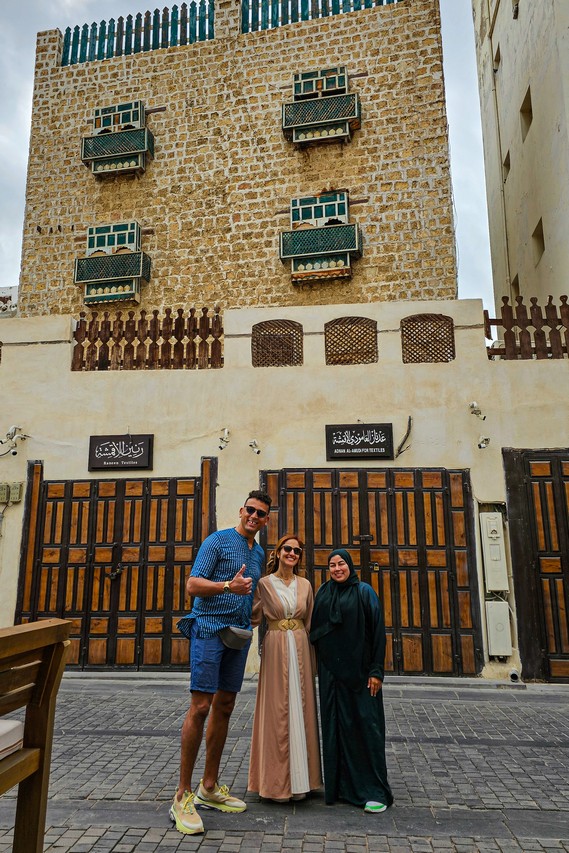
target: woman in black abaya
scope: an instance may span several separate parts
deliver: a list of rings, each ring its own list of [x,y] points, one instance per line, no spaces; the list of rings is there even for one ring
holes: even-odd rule
[[[365,811],[373,813],[383,812],[392,804],[393,798],[387,778],[385,751],[385,722],[382,697],[386,637],[381,604],[375,592],[369,585],[359,581],[347,550],[337,549],[329,555],[330,580],[321,586],[315,600],[310,637],[317,650],[326,803],[330,804],[339,799],[364,807]]]

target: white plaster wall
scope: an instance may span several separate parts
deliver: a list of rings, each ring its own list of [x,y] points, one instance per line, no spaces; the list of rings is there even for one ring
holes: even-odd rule
[[[478,63],[495,298],[499,307],[501,295],[510,295],[510,281],[518,275],[520,292],[527,300],[535,295],[543,305],[550,294],[556,299],[567,291],[567,274],[569,270],[569,244],[565,236],[569,212],[569,145],[568,108],[569,64],[567,47],[569,11],[566,0],[548,0],[520,3],[518,19],[513,19],[511,0],[497,0],[490,5],[487,0],[473,0]],[[531,89],[533,121],[526,138],[522,139],[520,109],[529,85]],[[544,222],[545,252],[536,262],[532,235],[540,219]],[[509,152],[511,169],[505,181],[503,175],[503,163]],[[501,58],[496,70],[494,61],[498,50]]]
[[[18,455],[0,458],[0,481],[25,481],[27,460],[43,460],[45,478],[85,479],[109,476],[88,471],[88,441],[91,434],[151,433],[155,435],[153,477],[199,475],[202,456],[218,456],[217,526],[232,526],[248,490],[257,487],[261,469],[337,467],[325,457],[325,424],[362,421],[393,423],[395,447],[404,435],[409,414],[414,419],[408,450],[395,461],[383,461],[378,467],[439,467],[469,469],[475,501],[505,502],[505,491],[501,447],[536,448],[567,446],[569,361],[489,362],[485,351],[481,300],[326,306],[315,308],[245,309],[225,312],[225,367],[219,370],[72,373],[70,369],[72,319],[64,316],[10,320],[2,324],[2,359],[0,364],[1,436],[15,423],[31,437],[19,445]],[[426,311],[454,317],[457,359],[447,364],[402,364],[399,325],[402,317]],[[365,316],[378,320],[379,363],[359,366],[325,366],[323,325],[332,318],[350,315]],[[305,330],[303,367],[251,368],[251,328],[254,323],[273,318],[298,320]],[[0,625],[11,624],[15,610],[24,503],[6,508],[0,538]],[[469,403],[476,399],[487,419],[483,422],[470,414]],[[222,429],[230,429],[230,441],[223,453],[217,450]],[[490,446],[482,451],[477,446],[480,434],[490,437]],[[247,444],[255,437],[262,453],[254,455]],[[341,466],[362,467],[360,459]]]

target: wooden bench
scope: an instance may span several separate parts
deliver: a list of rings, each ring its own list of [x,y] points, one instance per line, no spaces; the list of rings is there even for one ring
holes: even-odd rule
[[[25,719],[23,727],[23,744],[16,743],[8,744],[0,761],[0,795],[19,784],[13,846],[13,853],[42,853],[43,849],[56,698],[64,668],[71,622],[57,618],[0,629],[0,717],[20,708],[25,708]],[[8,738],[14,732],[7,731]]]

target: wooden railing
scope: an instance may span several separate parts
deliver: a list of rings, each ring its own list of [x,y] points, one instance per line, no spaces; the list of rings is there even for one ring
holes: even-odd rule
[[[209,316],[209,308],[203,308],[200,316],[196,316],[196,308],[191,308],[185,317],[183,309],[177,309],[175,317],[170,308],[164,310],[165,317],[159,317],[159,310],[153,310],[150,320],[143,309],[137,319],[134,311],[128,311],[128,319],[122,320],[122,312],[118,311],[112,321],[108,311],[104,312],[100,320],[98,312],[93,312],[87,321],[86,312],[81,312],[74,335],[75,342],[71,367],[72,371],[141,370],[187,369],[215,369],[223,367],[223,330],[220,310],[216,306],[213,316]]]
[[[394,4],[402,0],[241,0],[241,32],[246,33],[275,28],[292,23],[317,19],[363,9]]]
[[[498,328],[498,340],[488,350],[488,356],[491,360],[499,357],[506,360],[555,359],[567,358],[569,351],[569,310],[568,297],[564,295],[560,297],[559,312],[550,295],[544,310],[538,305],[536,297],[530,298],[529,313],[522,296],[516,297],[516,307],[510,306],[508,297],[502,297],[501,318],[490,318],[488,311],[484,311],[485,333],[488,339],[493,338],[492,327]]]
[[[215,37],[214,24],[215,0],[191,0],[189,4],[173,5],[171,9],[156,10],[99,22],[65,29],[61,65],[66,66],[210,40]],[[373,7],[395,4],[403,0],[241,0],[241,32],[246,33],[275,28],[292,23],[317,19]]]
[[[116,57],[214,39],[214,0],[193,0],[188,4],[184,2],[179,8],[176,4],[170,9],[148,11],[144,14],[130,15],[109,20],[65,29],[61,65],[66,66],[91,61],[108,59]]]

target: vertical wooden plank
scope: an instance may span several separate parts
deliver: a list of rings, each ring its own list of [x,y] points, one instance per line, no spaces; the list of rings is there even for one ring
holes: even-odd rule
[[[460,643],[462,663],[462,672],[464,676],[477,675],[474,639],[472,635],[461,634],[460,639]]]
[[[544,525],[544,518],[541,500],[540,487],[540,483],[534,481],[531,485],[533,496],[533,502],[535,510],[535,529],[538,539],[538,550],[543,551],[546,547]]]
[[[436,512],[436,544],[443,547],[446,543],[445,530],[445,516],[444,511],[443,496],[440,491],[436,491],[434,495]],[[464,544],[464,540],[460,543],[457,541],[455,536],[455,544]]]
[[[107,41],[107,45],[106,58],[108,59],[112,58],[114,54],[115,32],[115,22],[114,18],[110,18],[108,24]]]
[[[552,482],[546,482],[545,485],[546,500],[548,525],[550,544],[549,550],[555,551],[559,551],[559,541],[557,525],[556,510]]]
[[[80,29],[78,25],[76,25],[73,30],[71,46],[71,53],[70,64],[72,65],[77,64],[78,60],[79,43],[80,35]],[[102,26],[104,23],[102,21]]]
[[[188,10],[187,3],[183,2],[180,8],[180,27],[179,44],[184,45],[188,44]]]
[[[168,8],[164,7],[162,11],[161,24],[161,32],[160,47],[164,49],[169,47],[169,17],[170,17]]]
[[[452,650],[452,643],[450,635],[437,635],[432,638],[432,646],[433,668],[434,674],[441,673],[447,674],[453,672],[454,666]]]
[[[27,485],[24,503],[24,522],[20,560],[16,616],[16,623],[30,618],[32,609],[32,588],[34,573],[34,564],[36,552],[36,539],[38,532],[38,523],[41,510],[40,502],[43,477],[43,462],[29,462],[27,466]]]
[[[551,585],[549,579],[542,579],[542,584],[543,602],[547,644],[549,652],[554,654],[557,650],[557,646],[554,625],[554,605],[551,594]]]
[[[97,60],[101,60],[104,59],[106,51],[106,23],[104,20],[99,23],[97,42]]]
[[[124,51],[124,55],[131,55],[133,51],[133,18],[132,14],[128,14],[126,20],[125,34]]]
[[[435,544],[433,533],[434,526],[433,523],[432,496],[431,492],[425,491],[423,494],[423,512],[425,527],[425,541],[427,546],[431,546]]]
[[[215,494],[217,471],[217,461],[211,458],[203,458],[201,470],[201,511],[200,534],[200,542],[216,529],[215,504]]]
[[[133,51],[135,54],[141,52],[142,48],[142,42],[143,20],[141,13],[137,13],[135,17],[134,32],[134,36]],[[132,313],[132,317],[135,312],[129,312],[129,314]]]
[[[117,23],[116,40],[114,54],[117,57],[123,55],[124,51],[124,20],[123,16],[119,16]]]
[[[200,0],[199,7],[199,41],[206,41],[206,5],[205,0]]]
[[[152,16],[151,39],[151,49],[156,50],[160,47],[160,13],[159,9],[155,9]]]
[[[559,652],[563,654],[569,655],[569,612],[567,606],[567,596],[566,596],[564,579],[561,577],[555,579],[555,590],[557,606],[559,631]]]
[[[67,27],[65,30],[63,43],[62,56],[62,60],[61,65],[66,66],[70,64],[70,58],[71,36],[71,28]]]
[[[94,20],[91,26],[91,30],[89,36],[89,53],[87,58],[91,63],[97,56],[97,25]]]

